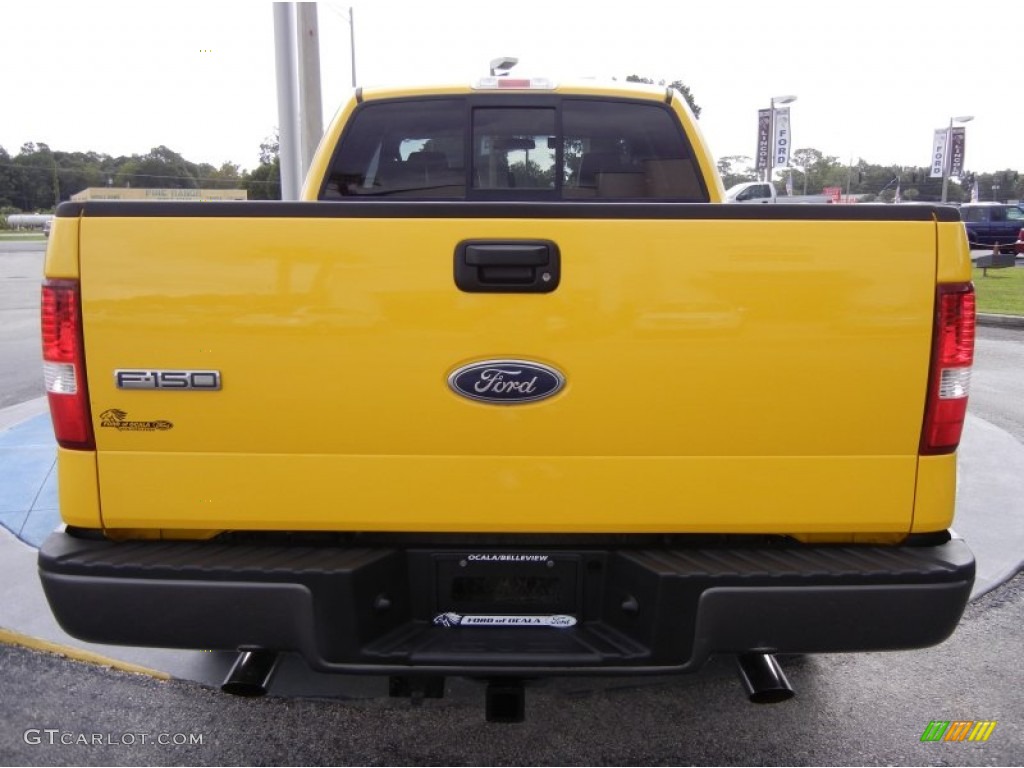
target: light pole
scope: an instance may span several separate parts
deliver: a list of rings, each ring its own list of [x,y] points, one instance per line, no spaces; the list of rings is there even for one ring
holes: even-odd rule
[[[301,186],[300,151],[297,85],[298,80],[297,67],[294,3],[274,2],[273,8],[279,131],[279,146],[281,189],[282,200],[297,200]]]
[[[770,109],[768,139],[770,152],[766,170],[766,176],[765,181],[771,183],[773,171],[775,166],[775,154],[776,150],[775,141],[775,115],[776,105],[783,106],[791,103],[797,100],[796,95],[785,95],[781,96],[772,97],[770,101]]]
[[[300,165],[301,177],[305,177],[323,133],[323,125],[320,68],[319,28],[316,2],[297,2],[295,6],[296,40],[298,63],[298,88]]]
[[[354,10],[351,6],[346,10],[339,9],[330,4],[328,6],[333,13],[347,23],[350,29],[350,55],[351,85],[354,90],[357,84],[356,73],[355,27],[354,18]]]
[[[802,175],[803,179],[802,186],[802,195],[805,196],[807,195],[807,182],[808,172],[806,166],[796,166],[791,164],[789,168],[794,168],[799,171]]]
[[[943,203],[947,202],[948,183],[951,167],[952,156],[951,147],[952,131],[954,123],[967,123],[975,118],[972,116],[961,116],[959,117],[951,117],[949,123],[946,134],[945,155],[943,162],[943,179],[941,201]]]

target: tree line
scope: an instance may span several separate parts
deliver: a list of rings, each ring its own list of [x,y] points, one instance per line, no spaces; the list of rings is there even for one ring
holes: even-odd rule
[[[235,163],[225,162],[219,168],[207,163],[193,163],[166,146],[154,147],[147,154],[115,157],[97,152],[70,152],[54,150],[44,143],[25,143],[14,156],[0,145],[0,214],[23,212],[48,212],[73,195],[89,187],[127,187],[193,189],[246,189],[249,199],[280,199],[280,174],[276,139],[268,139],[261,146],[258,165],[253,171],[243,170]]]
[[[87,187],[246,189],[249,199],[280,199],[280,168],[277,139],[269,139],[260,146],[259,163],[252,172],[227,161],[218,168],[206,163],[193,163],[165,146],[155,147],[146,154],[114,157],[100,153],[55,151],[45,144],[24,144],[14,157],[0,146],[0,214],[23,212],[47,212]],[[860,160],[851,165],[810,147],[793,151],[790,169],[776,168],[774,182],[780,195],[784,194],[789,176],[793,194],[820,194],[825,187],[837,187],[863,201],[893,202],[898,191],[903,202],[932,202],[941,200],[942,178],[929,178],[929,166],[883,166]],[[969,174],[949,182],[947,200],[952,203],[969,201],[976,181],[980,201],[1024,200],[1024,173],[1008,169],[993,173]],[[740,182],[757,180],[751,157],[734,155],[721,158],[716,162],[726,188]]]
[[[942,178],[930,178],[930,166],[892,166],[871,164],[861,159],[854,164],[841,162],[837,157],[825,155],[817,149],[805,148],[793,151],[789,168],[776,168],[773,181],[779,194],[783,195],[791,177],[792,195],[820,194],[825,187],[839,187],[845,195],[856,195],[861,202],[894,202],[897,192],[903,202],[939,202],[942,194]],[[959,179],[949,179],[947,201],[952,203],[969,202],[976,182],[980,201],[1024,200],[1024,174],[1011,169],[990,173],[967,173]],[[716,162],[726,188],[738,183],[758,180],[752,158],[748,156],[725,156]]]

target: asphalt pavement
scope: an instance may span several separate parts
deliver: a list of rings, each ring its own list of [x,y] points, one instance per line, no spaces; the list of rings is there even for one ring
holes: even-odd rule
[[[960,627],[948,641],[936,647],[901,652],[825,654],[780,659],[797,696],[773,706],[753,705],[743,696],[731,657],[714,658],[698,674],[633,678],[550,678],[527,682],[526,722],[511,724],[484,722],[482,681],[447,677],[444,698],[415,703],[386,696],[297,698],[277,694],[255,699],[221,695],[216,689],[187,681],[161,681],[10,646],[0,646],[0,766],[62,765],[519,766],[1019,766],[1024,758],[1024,703],[1020,695],[1020,628],[1024,623],[1024,574],[969,604]],[[996,726],[987,741],[922,741],[922,735],[932,722],[983,720]]]

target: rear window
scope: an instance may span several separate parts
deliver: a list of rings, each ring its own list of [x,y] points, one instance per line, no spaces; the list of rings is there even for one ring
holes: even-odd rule
[[[527,103],[489,99],[447,98],[368,103],[357,109],[334,157],[320,199],[327,200],[354,198],[551,200],[666,200],[707,203],[708,195],[681,126],[668,107],[649,103],[556,97]]]

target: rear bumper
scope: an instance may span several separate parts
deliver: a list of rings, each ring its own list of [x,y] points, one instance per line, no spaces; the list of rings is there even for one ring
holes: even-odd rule
[[[44,590],[59,624],[72,636],[99,643],[206,649],[267,649],[299,652],[314,669],[331,672],[532,675],[665,673],[695,670],[713,653],[800,653],[907,649],[939,644],[955,630],[974,581],[974,558],[962,540],[922,547],[827,546],[696,548],[485,548],[242,545],[211,542],[114,542],[79,539],[61,531],[50,536],[40,551],[39,566]],[[523,617],[572,617],[575,625],[558,618],[548,626],[469,626],[458,617],[484,614]]]

